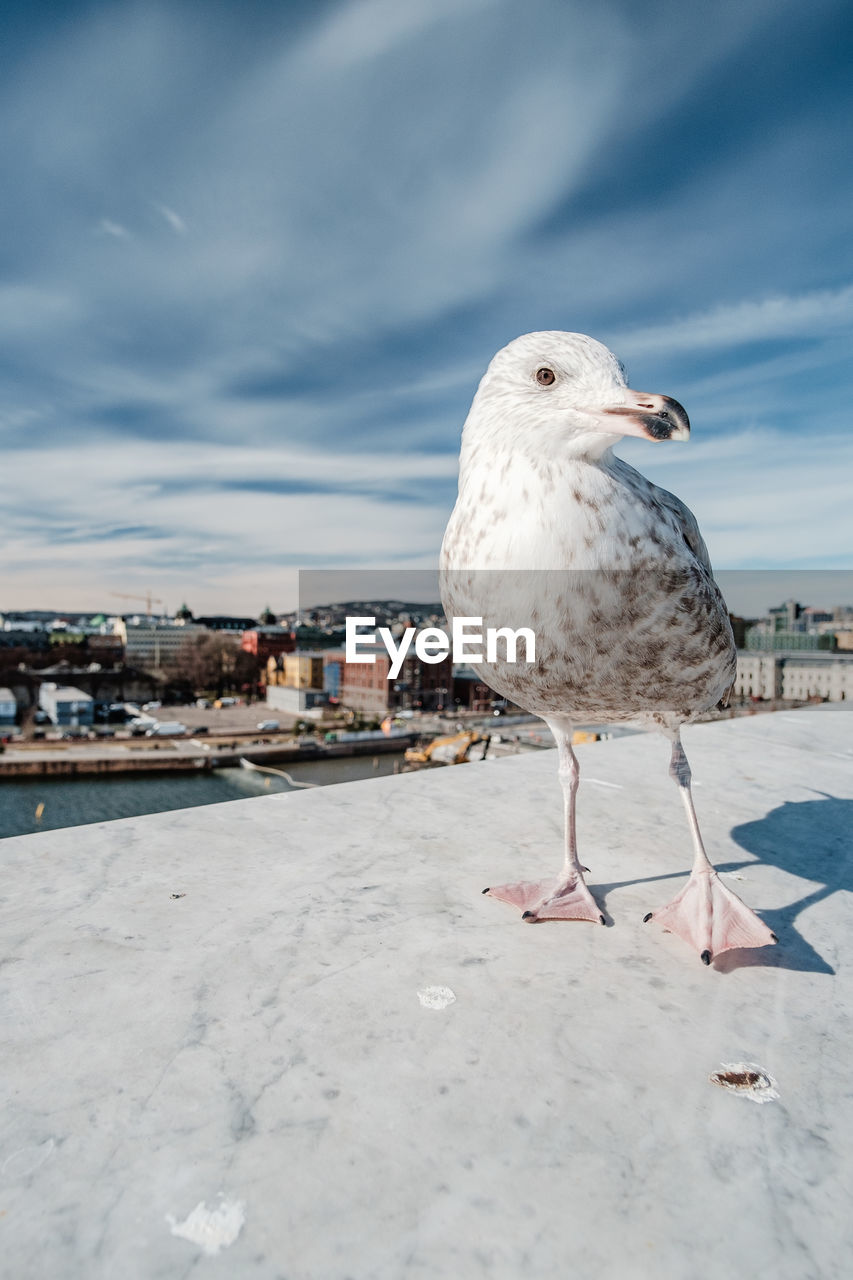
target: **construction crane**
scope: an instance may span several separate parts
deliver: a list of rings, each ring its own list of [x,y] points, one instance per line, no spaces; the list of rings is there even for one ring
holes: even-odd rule
[[[161,599],[152,596],[150,591],[144,595],[134,595],[125,593],[113,592],[108,593],[113,597],[134,600],[145,600],[146,604],[146,613],[149,618],[152,612],[151,607],[153,603],[164,603]]]

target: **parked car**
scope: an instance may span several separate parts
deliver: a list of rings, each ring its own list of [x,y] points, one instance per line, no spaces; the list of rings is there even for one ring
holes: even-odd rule
[[[258,730],[266,732],[277,731],[280,729],[280,721],[273,719],[269,719],[259,722],[256,726]]]
[[[143,704],[142,710],[148,712],[158,710],[162,707],[162,702],[158,700],[153,700]]]
[[[201,697],[196,699],[195,706],[200,709],[209,709],[212,703],[206,698]]]

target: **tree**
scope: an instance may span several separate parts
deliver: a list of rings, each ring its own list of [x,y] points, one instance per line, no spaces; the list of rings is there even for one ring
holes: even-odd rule
[[[240,690],[247,684],[253,684],[257,679],[257,664],[255,659],[237,646],[231,637],[214,633],[205,635],[190,637],[179,650],[173,668],[175,679],[187,681],[197,693],[203,691],[215,691],[217,696],[229,691]]]

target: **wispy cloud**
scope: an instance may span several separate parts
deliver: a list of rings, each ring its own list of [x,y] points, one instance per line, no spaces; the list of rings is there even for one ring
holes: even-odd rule
[[[86,597],[101,599],[106,588],[124,579],[138,586],[148,579],[172,597],[190,591],[195,578],[208,584],[223,576],[238,584],[241,608],[261,608],[250,596],[263,592],[263,581],[308,564],[381,564],[404,557],[407,564],[432,564],[454,490],[456,459],[446,455],[338,453],[333,469],[325,451],[290,451],[271,456],[266,449],[243,446],[174,446],[165,472],[161,445],[130,440],[105,451],[101,445],[55,447],[49,456],[24,446],[9,456],[10,467],[0,479],[0,502],[9,524],[3,579],[6,598],[22,604],[43,596],[53,578],[64,599],[87,580]],[[41,508],[36,514],[13,480],[35,466],[39,473]],[[91,476],[97,474],[97,503],[91,501]],[[376,520],[377,503],[384,512],[382,521]]]
[[[490,7],[497,7],[494,0],[411,0],[404,6],[393,0],[351,0],[340,5],[321,21],[316,32],[305,45],[306,56],[318,63],[335,69],[381,57],[422,36],[429,27],[439,25],[450,19],[476,14]]]
[[[154,207],[161,215],[172,229],[179,235],[186,235],[188,230],[186,222],[179,214],[169,207],[163,204],[155,203]]]
[[[128,240],[132,238],[131,232],[126,227],[119,223],[108,218],[101,218],[98,224],[97,229],[99,233],[121,240]]]
[[[853,284],[839,288],[812,291],[799,295],[778,295],[758,300],[747,299],[678,318],[664,324],[628,331],[616,338],[619,348],[632,357],[662,350],[670,352],[716,349],[789,338],[805,339],[849,331],[853,325]]]
[[[0,161],[8,178],[0,225],[9,282],[0,289],[5,516],[20,570],[43,600],[51,597],[50,576],[98,593],[107,566],[206,584],[212,609],[218,580],[242,609],[276,561],[435,555],[451,500],[460,428],[479,376],[495,349],[525,329],[559,327],[593,332],[629,360],[636,385],[682,397],[697,425],[695,453],[722,485],[708,512],[726,555],[767,550],[745,498],[771,475],[778,500],[755,501],[780,557],[799,554],[805,540],[787,517],[788,479],[799,477],[810,521],[828,481],[811,459],[840,435],[851,392],[846,338],[853,315],[847,227],[851,180],[838,161],[848,132],[832,7],[766,0],[696,6],[501,0],[340,0],[326,4],[248,7],[133,6],[121,21],[99,7],[69,5],[61,29],[33,26],[0,84]],[[740,432],[752,426],[776,433],[773,467],[758,447],[743,455]],[[808,554],[835,553],[834,537],[816,520]],[[743,495],[722,484],[726,459],[746,476]],[[700,483],[686,458],[672,485]],[[637,463],[672,470],[654,451]]]

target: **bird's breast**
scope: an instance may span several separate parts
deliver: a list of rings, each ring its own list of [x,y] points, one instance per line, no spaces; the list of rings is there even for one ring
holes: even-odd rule
[[[681,550],[677,539],[607,471],[596,466],[557,467],[534,464],[521,457],[506,467],[472,469],[462,477],[458,500],[448,525],[442,549],[442,567],[456,569],[626,569],[669,558]]]

